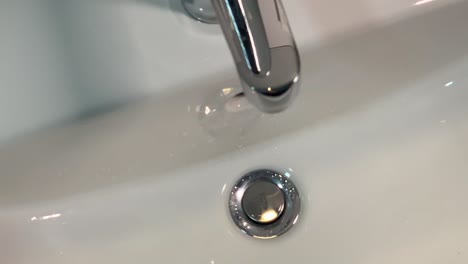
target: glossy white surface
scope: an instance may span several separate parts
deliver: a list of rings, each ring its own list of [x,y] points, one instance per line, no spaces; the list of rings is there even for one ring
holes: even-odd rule
[[[77,110],[151,92],[157,94],[107,112],[6,142],[0,148],[0,257],[1,263],[218,263],[467,263],[468,259],[468,118],[468,32],[468,1],[440,1],[415,5],[408,1],[361,1],[354,4],[338,1],[285,2],[301,48],[304,76],[301,94],[291,109],[279,115],[265,116],[251,112],[226,115],[233,130],[219,126],[211,101],[221,88],[237,84],[228,52],[220,35],[197,32],[201,25],[176,23],[180,40],[189,39],[187,44],[168,37],[164,40],[156,33],[163,28],[150,20],[170,17],[174,14],[142,1],[80,3],[70,1],[61,6],[74,30],[74,67],[66,70],[89,87],[87,96],[96,98],[87,107],[77,104]],[[227,191],[244,172],[260,167],[271,167],[290,171],[303,196],[303,212],[298,225],[282,238],[268,241],[258,241],[240,234],[232,224],[227,211]],[[99,33],[108,28],[127,30],[131,33],[111,32],[106,38]],[[170,61],[180,63],[179,72],[170,68],[160,69]],[[45,112],[29,110],[45,120],[57,120]],[[50,80],[58,81],[59,71],[51,70]],[[368,20],[359,12],[371,5]],[[132,52],[141,53],[132,60],[124,56]],[[321,15],[326,27],[312,19]],[[125,46],[128,35],[135,43]],[[91,88],[102,88],[93,97]]]
[[[178,0],[62,0],[1,0],[0,5],[0,56],[0,109],[0,144],[14,137],[98,110],[105,109],[148,95],[156,96],[165,91],[172,92],[179,90],[187,83],[209,79],[224,72],[235,78],[230,54],[218,26],[212,26],[197,24],[183,14]],[[354,1],[332,0],[310,0],[306,1],[284,1],[300,50],[306,51],[343,37],[400,19],[429,11],[462,0],[435,0],[422,5],[414,6],[417,1],[401,0],[364,0]]]

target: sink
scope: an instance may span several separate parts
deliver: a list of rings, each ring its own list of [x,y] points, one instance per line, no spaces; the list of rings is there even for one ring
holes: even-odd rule
[[[285,112],[273,115],[262,114],[253,109],[231,113],[221,106],[239,86],[229,52],[217,26],[195,23],[182,12],[178,2],[152,0],[120,1],[24,1],[0,4],[1,21],[4,11],[14,22],[4,37],[11,41],[0,45],[0,54],[9,54],[9,63],[1,62],[2,74],[0,90],[10,96],[1,98],[0,161],[0,263],[128,263],[132,262],[179,263],[425,263],[467,263],[468,259],[468,118],[468,32],[468,1],[310,1],[284,1],[300,49],[303,75],[302,89],[295,103]],[[270,168],[290,174],[301,195],[301,211],[297,225],[281,237],[268,240],[258,240],[241,233],[230,218],[228,203],[230,189],[244,173],[261,168]],[[18,69],[30,79],[19,76]]]

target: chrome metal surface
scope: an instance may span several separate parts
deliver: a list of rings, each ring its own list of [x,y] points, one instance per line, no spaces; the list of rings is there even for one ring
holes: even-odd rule
[[[227,42],[233,56],[243,89],[247,99],[263,112],[272,113],[283,111],[287,108],[298,92],[300,76],[300,58],[281,0],[211,0],[213,6]],[[182,0],[185,7],[192,16],[201,21],[207,20],[206,16],[200,19],[200,9],[206,8],[208,0]]]
[[[233,187],[230,195],[229,206],[232,218],[237,227],[243,232],[250,236],[257,238],[266,239],[278,237],[288,231],[291,227],[297,223],[301,206],[299,193],[296,187],[289,177],[273,170],[264,169],[251,172],[242,177]]]
[[[268,182],[259,182],[251,185],[245,192],[243,197],[242,204],[243,209],[249,218],[255,222],[263,224],[269,224],[279,219],[284,209],[285,201],[283,193],[278,186],[272,183]]]
[[[212,5],[210,1],[208,0],[183,0],[182,3],[184,8],[189,15],[195,19],[201,22],[212,24],[217,23],[217,17]]]

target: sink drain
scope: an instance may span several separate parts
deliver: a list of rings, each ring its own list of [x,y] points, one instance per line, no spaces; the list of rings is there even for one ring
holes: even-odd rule
[[[274,238],[285,233],[297,222],[300,209],[300,197],[296,187],[289,177],[276,171],[265,169],[250,172],[237,181],[232,190],[230,195],[229,206],[231,215],[234,222],[244,233],[253,237],[263,239]]]

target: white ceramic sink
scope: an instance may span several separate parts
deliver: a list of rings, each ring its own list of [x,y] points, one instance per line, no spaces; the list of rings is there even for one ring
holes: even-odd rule
[[[0,62],[0,91],[10,97],[1,96],[0,157],[0,263],[11,264],[36,263],[264,263],[402,263],[415,264],[468,262],[468,65],[468,1],[392,1],[388,0],[336,1],[284,1],[301,53],[303,78],[301,94],[289,110],[277,115],[264,115],[251,110],[237,113],[227,113],[219,107],[222,93],[238,86],[229,52],[217,27],[197,24],[176,11],[178,4],[161,1],[88,1],[29,1],[1,2],[0,13],[10,14],[10,35],[1,36],[11,41],[12,45],[0,44],[0,54],[10,54],[8,63]],[[302,196],[302,211],[297,225],[281,237],[269,240],[256,240],[241,233],[232,223],[227,206],[229,189],[245,172],[258,168],[271,168],[290,172]],[[19,75],[20,68],[29,79]],[[23,21],[13,15],[23,14]]]

